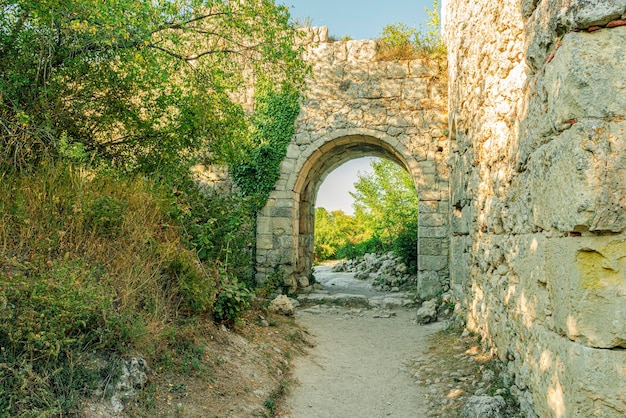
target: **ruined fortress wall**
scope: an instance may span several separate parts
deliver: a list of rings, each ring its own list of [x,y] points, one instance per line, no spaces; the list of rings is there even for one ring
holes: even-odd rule
[[[523,411],[535,410],[540,417],[614,417],[626,415],[626,28],[623,23],[626,0],[443,0],[443,31],[449,54],[449,103],[451,150],[451,284],[463,307],[468,327],[482,335],[515,376],[513,391],[520,395]]]
[[[319,187],[329,173],[351,159],[367,156],[386,158],[403,166],[413,176],[419,197],[419,237],[418,294],[421,299],[430,299],[448,289],[449,279],[448,265],[449,243],[448,217],[449,207],[448,157],[446,84],[438,64],[429,60],[379,61],[376,56],[376,42],[371,40],[329,41],[327,27],[306,29],[302,43],[307,46],[305,57],[312,69],[296,123],[296,131],[281,165],[280,177],[266,205],[258,215],[257,254],[257,279],[260,283],[280,271],[284,278],[284,285],[293,290],[309,286],[314,239],[314,204]]]

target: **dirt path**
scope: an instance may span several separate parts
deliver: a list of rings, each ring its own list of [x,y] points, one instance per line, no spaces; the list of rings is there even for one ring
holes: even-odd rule
[[[509,394],[512,378],[497,377],[498,368],[491,354],[482,350],[477,337],[455,328],[448,328],[446,320],[422,326],[415,321],[417,309],[407,307],[412,303],[409,295],[402,292],[384,293],[372,291],[366,282],[355,280],[351,273],[333,273],[330,266],[316,267],[315,276],[324,289],[302,298],[315,306],[298,308],[295,321],[309,331],[308,340],[315,345],[306,356],[295,359],[294,382],[284,404],[282,418],[375,418],[384,417],[413,418],[450,418],[459,416],[469,398],[477,395],[487,408],[474,410],[469,416],[495,416],[520,417],[519,406]],[[350,308],[333,306],[328,303],[354,304],[368,308]],[[492,414],[493,396],[499,405],[498,414]]]
[[[295,362],[295,377],[300,383],[291,389],[291,394],[286,403],[292,418],[385,417],[419,417],[427,415],[427,405],[424,387],[418,385],[406,369],[406,363],[428,351],[426,337],[442,329],[444,325],[440,322],[425,326],[418,326],[414,320],[415,310],[401,309],[393,311],[394,316],[386,318],[387,314],[369,310],[323,307],[299,311],[297,321],[308,329],[316,346],[311,351],[309,356],[300,358]]]

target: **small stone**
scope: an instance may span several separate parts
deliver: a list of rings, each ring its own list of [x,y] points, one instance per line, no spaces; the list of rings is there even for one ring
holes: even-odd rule
[[[461,418],[504,418],[504,410],[506,406],[504,399],[500,396],[495,396],[493,397],[485,395],[473,396],[468,399],[460,414]]]
[[[437,300],[432,298],[431,300],[424,302],[417,312],[416,316],[416,320],[418,324],[427,324],[433,322],[437,319]]]
[[[290,316],[295,314],[295,308],[288,297],[284,295],[279,295],[271,302],[268,309],[272,312],[283,315]]]

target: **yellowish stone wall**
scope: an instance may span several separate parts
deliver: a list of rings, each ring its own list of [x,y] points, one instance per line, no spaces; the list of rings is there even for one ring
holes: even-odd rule
[[[620,417],[626,415],[626,54],[626,1],[522,0],[448,0],[443,2],[443,31],[449,53],[449,102],[451,149],[451,285],[459,300],[469,328],[481,334],[515,376],[514,390],[527,416],[556,417]]]

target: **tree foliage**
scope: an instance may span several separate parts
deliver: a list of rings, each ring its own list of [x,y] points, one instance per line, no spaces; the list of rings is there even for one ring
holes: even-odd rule
[[[334,258],[353,258],[372,252],[376,253],[394,251],[401,257],[410,270],[415,271],[417,266],[417,255],[418,198],[412,178],[403,168],[390,160],[373,160],[370,167],[374,170],[370,173],[359,173],[354,192],[350,194],[354,199],[355,216],[349,216],[340,211],[329,212],[323,208],[316,208],[315,231],[315,246],[314,255],[316,260],[321,261]]]
[[[101,158],[127,168],[148,171],[167,166],[175,167],[195,156],[197,150],[214,149],[220,151],[236,145],[247,132],[243,109],[230,98],[244,81],[244,74],[264,74],[272,80],[289,80],[298,85],[302,81],[304,65],[293,46],[294,34],[286,7],[276,5],[273,0],[246,1],[206,0],[5,0],[0,2],[0,155],[2,163],[20,167],[30,164],[45,154],[57,154],[61,137],[71,147],[80,144],[91,158]]]
[[[354,186],[356,191],[350,193],[354,199],[354,206],[357,216],[385,242],[391,242],[403,229],[405,224],[411,220],[417,218],[418,199],[413,180],[406,170],[390,160],[381,159],[371,163],[372,173],[358,174],[358,179]]]
[[[316,208],[315,215],[315,235],[314,260],[321,261],[332,259],[336,257],[338,249],[351,244],[356,244],[370,237],[365,225],[358,222],[357,218],[346,214],[340,210],[329,212],[324,208]]]
[[[439,32],[440,27],[439,0],[434,0],[432,11],[425,7],[425,9],[430,19],[426,22],[427,29],[410,27],[403,23],[394,23],[385,26],[377,44],[378,50],[377,57],[381,60],[389,60],[423,58],[428,58],[440,62],[445,61],[446,49]]]

